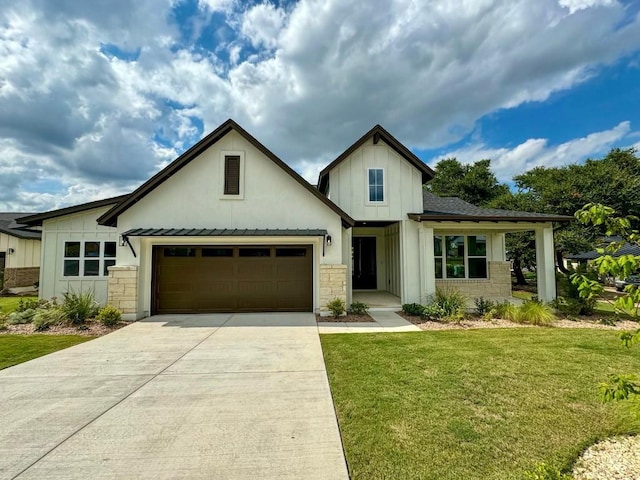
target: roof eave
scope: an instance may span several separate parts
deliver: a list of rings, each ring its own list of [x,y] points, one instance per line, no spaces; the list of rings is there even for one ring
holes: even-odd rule
[[[101,200],[89,202],[83,204],[67,207],[33,215],[22,217],[15,220],[18,223],[29,226],[41,226],[44,220],[66,215],[83,212],[91,209],[116,204],[128,198],[128,194]]]
[[[478,222],[486,221],[493,222],[517,222],[540,223],[557,222],[564,223],[568,223],[573,220],[573,217],[563,216],[536,217],[522,216],[495,216],[444,214],[440,215],[418,214],[408,214],[409,218],[418,222],[427,221],[446,221],[465,222],[463,221]]]

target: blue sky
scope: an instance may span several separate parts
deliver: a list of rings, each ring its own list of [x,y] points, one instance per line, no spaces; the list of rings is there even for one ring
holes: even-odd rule
[[[454,156],[466,163],[489,157],[499,179],[508,182],[515,175],[538,165],[557,166],[603,156],[613,147],[640,146],[640,2],[608,0],[391,0],[354,3],[335,0],[287,2],[250,2],[234,0],[95,0],[91,2],[31,0],[0,2],[0,210],[42,211],[129,192],[225,120],[233,118],[310,181],[315,182],[319,170],[376,123],[380,123],[432,167],[440,158]]]

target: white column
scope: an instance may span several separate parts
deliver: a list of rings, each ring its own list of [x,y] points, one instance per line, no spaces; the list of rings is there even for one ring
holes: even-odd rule
[[[491,236],[491,261],[505,261],[505,233],[492,233]]]
[[[343,228],[342,233],[342,263],[347,266],[346,279],[346,301],[348,307],[352,302],[352,266],[352,228],[346,229]]]
[[[434,242],[434,228],[423,226],[420,230],[420,252],[421,292],[421,302],[426,302],[427,298],[435,294],[436,289],[435,278]]]
[[[555,259],[553,235],[553,229],[551,224],[545,224],[544,227],[535,228],[536,258],[537,286],[539,299],[546,302],[553,301],[556,297],[555,266]]]

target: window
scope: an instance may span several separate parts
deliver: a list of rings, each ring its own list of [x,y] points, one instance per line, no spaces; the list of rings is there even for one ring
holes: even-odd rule
[[[202,257],[233,257],[233,248],[202,248]]]
[[[294,247],[292,248],[276,248],[276,257],[305,257],[307,253],[307,249],[303,247],[304,248],[298,248]]]
[[[108,275],[108,267],[115,265],[116,247],[116,242],[102,241],[68,241],[64,244],[63,267],[63,276],[68,277],[103,277]]]
[[[239,257],[270,257],[270,248],[264,248],[262,247],[254,248],[248,247],[250,248],[239,248]]]
[[[196,249],[187,247],[168,247],[163,249],[164,257],[195,257],[196,253]]]
[[[244,194],[245,158],[245,152],[240,150],[225,150],[220,152],[218,165],[219,185],[217,188],[221,199],[230,200],[244,200]]]
[[[487,259],[487,240],[485,235],[469,236],[460,235],[444,236],[436,235],[434,241],[435,278],[460,279],[467,279],[488,278]]]
[[[225,156],[224,185],[224,195],[240,195],[240,155],[234,155],[232,156]]]
[[[374,169],[368,169],[368,188],[369,202],[374,202],[379,203],[384,202],[384,180],[383,169],[376,168]]]

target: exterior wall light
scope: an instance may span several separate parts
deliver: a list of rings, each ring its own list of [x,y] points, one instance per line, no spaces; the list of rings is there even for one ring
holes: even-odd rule
[[[15,249],[13,248],[8,248],[7,250],[8,254],[12,254],[15,253]]]
[[[326,235],[326,243],[329,247],[330,246],[332,245],[332,239],[331,235]]]

